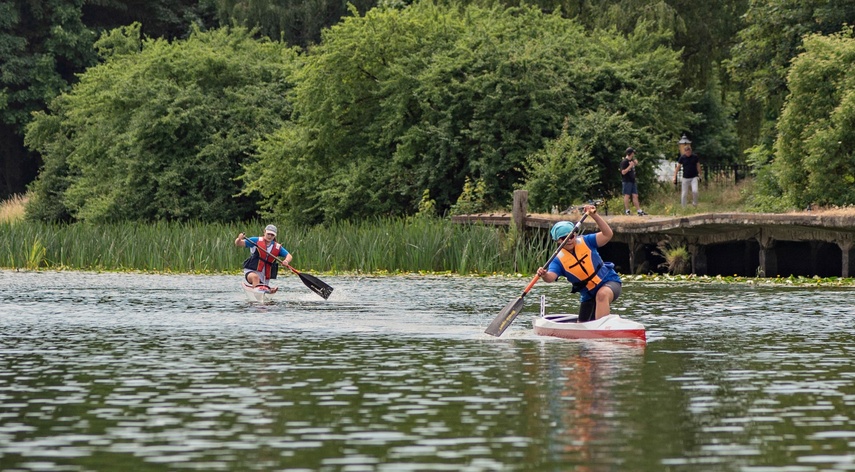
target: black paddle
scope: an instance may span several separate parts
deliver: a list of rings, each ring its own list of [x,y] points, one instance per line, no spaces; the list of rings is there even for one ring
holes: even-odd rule
[[[304,284],[311,290],[323,298],[328,299],[334,289],[330,286],[312,275],[304,274],[270,253],[261,246],[258,245],[248,239],[243,240],[274,258],[282,266],[286,267],[299,277]]]
[[[486,334],[498,337],[505,331],[517,316],[522,308],[524,303],[524,298],[531,289],[540,278],[537,273],[524,290],[518,299],[508,304],[497,316],[490,324],[485,331]],[[575,225],[573,229],[559,246],[542,268],[547,269],[550,264],[560,251],[566,244],[569,239],[573,238],[580,229],[582,224],[588,216],[586,212],[579,221]]]

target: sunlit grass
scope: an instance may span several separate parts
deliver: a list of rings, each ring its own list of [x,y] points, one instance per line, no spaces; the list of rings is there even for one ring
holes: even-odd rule
[[[737,184],[712,182],[699,185],[699,198],[697,207],[691,205],[691,195],[688,196],[688,202],[686,207],[682,207],[680,186],[667,182],[660,182],[649,188],[639,188],[639,195],[640,203],[645,212],[651,215],[672,216],[684,216],[703,213],[728,213],[748,211],[747,198],[753,185],[753,179],[743,179]],[[607,201],[609,214],[616,215],[622,214],[624,210],[623,196],[614,196]],[[631,213],[635,215],[635,208],[630,204]]]
[[[13,196],[4,201],[0,202],[0,222],[9,223],[13,223],[23,221],[25,214],[25,207],[27,200],[27,196],[23,195],[13,195]]]

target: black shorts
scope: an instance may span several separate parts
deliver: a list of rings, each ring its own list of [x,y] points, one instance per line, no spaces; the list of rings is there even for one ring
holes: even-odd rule
[[[638,191],[636,182],[622,182],[622,195],[637,195]]]
[[[593,321],[595,319],[596,303],[596,291],[592,294],[594,297],[580,304],[579,316],[578,320],[581,322]],[[619,282],[613,281],[607,281],[600,288],[607,286],[611,289],[614,294],[614,299],[611,301],[616,301],[619,297],[622,291],[622,286]]]

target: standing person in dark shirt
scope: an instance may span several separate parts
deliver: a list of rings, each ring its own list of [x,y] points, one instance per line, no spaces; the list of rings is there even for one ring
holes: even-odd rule
[[[636,178],[635,167],[639,164],[635,157],[636,152],[631,146],[625,150],[625,155],[620,164],[620,171],[622,178],[622,191],[624,199],[625,214],[630,216],[630,197],[634,205],[639,216],[643,216],[647,214],[641,209],[639,199]]]
[[[701,168],[699,161],[699,157],[693,152],[688,139],[684,135],[680,143],[685,145],[681,154],[678,158],[673,181],[676,186],[680,170],[682,167],[681,206],[686,208],[688,192],[691,187],[693,205],[696,207],[698,203],[698,181]]]

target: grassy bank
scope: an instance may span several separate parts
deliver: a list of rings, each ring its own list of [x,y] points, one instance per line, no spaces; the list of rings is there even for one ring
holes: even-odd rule
[[[543,232],[534,240],[524,241],[510,229],[452,224],[448,220],[437,218],[388,219],[346,222],[311,228],[301,228],[278,222],[281,242],[295,257],[292,265],[301,270],[326,273],[450,273],[465,275],[530,273],[550,256],[552,247]],[[23,220],[25,197],[17,197],[0,203],[0,268],[175,272],[180,273],[238,273],[248,251],[232,244],[241,230],[250,235],[260,235],[264,224],[260,222],[241,224],[203,223],[128,223],[99,225],[83,224],[64,225],[29,222]],[[641,197],[643,206],[648,213],[679,215],[707,212],[745,211],[743,199],[752,182],[748,181],[736,185],[702,187],[700,206],[683,209],[672,186],[664,185]],[[628,281],[742,282],[742,278],[653,275],[646,276],[625,276]],[[761,283],[854,285],[855,279],[790,277],[773,279],[746,279]],[[615,198],[609,201],[610,214],[622,212],[622,200]],[[851,208],[834,211],[855,211]]]
[[[691,193],[688,197],[688,205],[684,208],[681,204],[681,191],[679,185],[675,186],[669,182],[659,182],[651,188],[639,188],[639,197],[642,209],[650,215],[682,216],[710,212],[751,212],[752,210],[747,203],[747,196],[752,192],[753,179],[744,179],[737,184],[712,182],[699,185],[699,201],[696,207],[691,205]],[[623,196],[615,196],[608,200],[608,209],[610,214],[621,214],[624,209]],[[635,209],[630,202],[630,209],[635,215]]]
[[[380,219],[358,223],[338,223],[322,227],[302,228],[280,225],[279,241],[294,254],[293,265],[301,270],[335,273],[358,272],[368,273],[399,272],[447,272],[463,274],[481,274],[529,272],[548,256],[548,240],[538,240],[526,245],[510,231],[480,226],[453,225],[447,220],[435,218],[413,218],[409,219]],[[262,232],[263,224],[256,222],[244,225],[212,223],[131,223],[96,225],[80,224],[64,225],[3,220],[0,224],[0,266],[8,268],[42,268],[88,270],[128,270],[205,273],[238,271],[248,254],[246,249],[234,247],[233,242],[239,231],[255,236]]]

